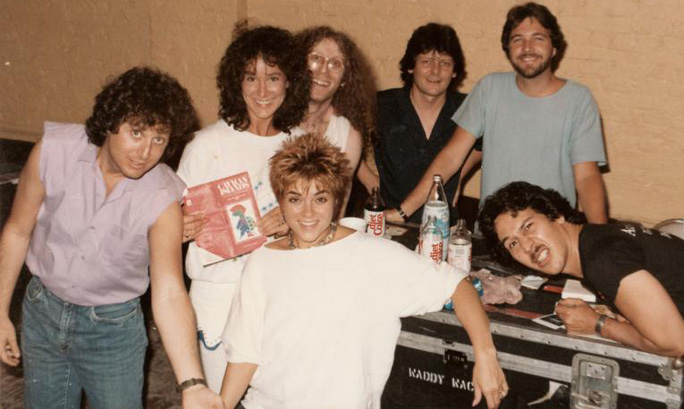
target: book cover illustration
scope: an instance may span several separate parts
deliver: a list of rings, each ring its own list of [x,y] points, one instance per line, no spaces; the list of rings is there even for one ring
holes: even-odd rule
[[[247,172],[242,172],[231,176],[189,188],[185,200],[185,205],[189,213],[199,212],[204,214],[206,221],[201,233],[194,239],[200,251],[200,259],[205,266],[248,253],[259,247],[266,241],[266,237],[259,232],[256,225],[260,219],[260,215],[250,180]]]

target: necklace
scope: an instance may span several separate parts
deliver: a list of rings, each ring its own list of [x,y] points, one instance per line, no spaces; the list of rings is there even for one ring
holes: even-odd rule
[[[331,242],[335,235],[337,227],[337,223],[333,221],[330,226],[329,232],[323,240],[322,240],[311,247],[316,247],[323,246]],[[288,249],[292,250],[294,249],[298,249],[294,242],[294,235],[291,229],[288,235]]]

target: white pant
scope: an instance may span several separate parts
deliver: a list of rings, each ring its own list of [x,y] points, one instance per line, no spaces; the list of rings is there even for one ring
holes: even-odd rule
[[[192,304],[195,310],[198,328],[198,332],[202,332],[199,343],[200,357],[208,385],[208,387],[219,394],[227,363],[225,352],[220,338],[226,322],[234,294],[237,288],[237,283],[220,284],[202,281],[193,280],[189,293]]]

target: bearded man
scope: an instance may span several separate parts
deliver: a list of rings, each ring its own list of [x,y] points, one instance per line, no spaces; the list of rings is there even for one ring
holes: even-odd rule
[[[515,72],[492,73],[481,79],[451,119],[458,125],[449,142],[424,173],[419,183],[400,205],[387,212],[388,220],[395,221],[406,219],[422,205],[432,184],[432,176],[439,173],[446,181],[458,172],[477,140],[483,136],[482,182],[480,195],[481,201],[502,186],[514,181],[524,181],[557,191],[574,206],[579,202],[590,223],[605,223],[607,219],[606,193],[599,167],[606,164],[599,111],[589,89],[574,81],[558,77],[554,74],[566,46],[565,40],[555,17],[545,6],[533,3],[513,7],[509,12],[501,38],[502,47],[513,67]]]

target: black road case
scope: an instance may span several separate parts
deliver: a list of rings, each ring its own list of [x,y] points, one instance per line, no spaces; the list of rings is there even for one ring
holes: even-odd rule
[[[523,289],[524,300],[515,306],[501,307],[489,307],[488,313],[495,345],[510,388],[508,396],[503,400],[501,408],[579,408],[583,409],[614,408],[674,409],[682,407],[682,370],[673,359],[644,352],[598,337],[584,337],[567,335],[564,330],[552,330],[533,322],[531,318],[553,312],[554,306],[560,295],[556,293]],[[443,311],[402,319],[402,330],[395,353],[395,362],[383,396],[382,409],[417,409],[470,408],[473,397],[471,380],[473,360],[472,348],[466,333],[452,312]]]

